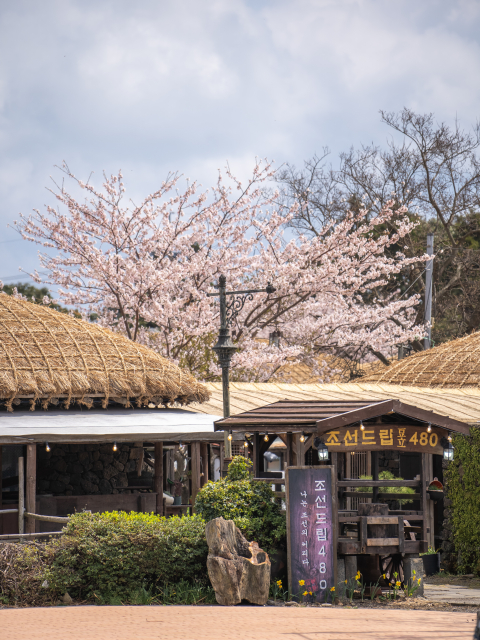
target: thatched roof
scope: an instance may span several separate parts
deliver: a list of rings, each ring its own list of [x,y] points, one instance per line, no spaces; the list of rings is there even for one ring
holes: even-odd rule
[[[349,383],[308,384],[264,383],[252,383],[234,382],[230,383],[230,402],[231,414],[234,415],[286,399],[300,401],[324,400],[328,401],[397,399],[410,405],[469,424],[480,424],[480,388],[446,389],[447,390],[420,387],[402,386],[387,384],[364,383],[362,377],[361,382]],[[189,411],[210,414],[220,414],[222,410],[222,392],[221,383],[207,383],[206,385],[212,395],[209,401],[203,404],[193,404],[188,407]]]
[[[151,350],[109,330],[41,305],[35,304],[0,293],[0,398],[6,399],[8,409],[21,398],[30,398],[33,406],[40,398],[44,407],[62,397],[68,407],[73,398],[91,407],[93,397],[103,398],[104,407],[111,398],[128,406],[132,400],[139,404],[150,402],[161,404],[177,402],[181,405],[208,400],[210,393],[194,377]]]
[[[376,382],[423,387],[454,388],[480,388],[480,331],[467,336],[442,344],[429,350],[418,352],[399,361],[387,367],[381,367],[369,375],[361,378],[362,382]]]

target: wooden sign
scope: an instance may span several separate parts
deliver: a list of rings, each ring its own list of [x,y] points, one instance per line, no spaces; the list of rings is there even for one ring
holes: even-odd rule
[[[427,432],[427,427],[383,425],[366,425],[363,431],[358,425],[351,427],[344,427],[326,432],[322,436],[329,451],[345,452],[350,451],[376,451],[385,449],[403,451],[429,453],[443,455],[442,438],[448,434],[445,430],[437,427],[431,427],[431,432]]]
[[[312,467],[300,466],[286,468],[287,539],[288,547],[288,576],[290,593],[298,596],[298,600],[308,602],[331,602],[334,595],[330,588],[336,587],[337,528],[337,509],[333,466]]]

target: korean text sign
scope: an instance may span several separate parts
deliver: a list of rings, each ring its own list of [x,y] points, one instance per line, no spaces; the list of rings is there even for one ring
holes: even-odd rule
[[[286,469],[287,514],[288,561],[289,589],[292,594],[299,594],[301,600],[319,602],[326,602],[332,595],[331,589],[336,586],[336,525],[337,517],[336,500],[333,494],[333,467],[328,466],[320,467],[291,467]]]

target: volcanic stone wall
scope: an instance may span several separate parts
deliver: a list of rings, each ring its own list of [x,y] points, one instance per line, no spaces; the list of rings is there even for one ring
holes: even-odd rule
[[[136,472],[139,448],[131,444],[118,444],[118,450],[114,453],[112,444],[52,444],[50,453],[43,447],[37,447],[37,494],[70,495],[107,494],[130,493],[129,484],[139,484],[146,485],[152,482],[153,472],[143,463],[142,468],[142,474],[140,478]]]

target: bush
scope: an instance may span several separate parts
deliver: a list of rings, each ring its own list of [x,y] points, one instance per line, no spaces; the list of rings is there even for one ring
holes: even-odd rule
[[[53,559],[53,551],[48,545],[32,542],[19,544],[15,543],[4,543],[0,545],[0,605],[5,604],[17,606],[44,606],[51,602],[52,594],[48,589],[42,586],[45,579],[45,571]]]
[[[105,600],[114,597],[127,600],[135,590],[144,589],[154,592],[164,583],[173,584],[183,581],[193,584],[208,585],[206,564],[208,549],[205,537],[205,522],[198,516],[166,519],[153,514],[114,512],[99,514],[81,513],[73,515],[61,539],[50,544],[54,549],[53,562],[45,573],[51,589],[60,595],[67,591],[72,598],[89,599],[95,595]]]
[[[241,456],[235,456],[229,466],[227,477],[215,482],[208,482],[197,495],[195,505],[197,513],[207,521],[220,517],[233,521],[249,541],[255,540],[268,553],[278,550],[286,550],[286,518],[279,505],[275,503],[275,498],[269,483],[250,480],[248,468],[251,464]]]
[[[454,436],[453,442],[455,449],[454,460],[449,463],[444,475],[446,482],[448,503],[446,500],[447,519],[450,515],[450,521],[446,523],[451,529],[452,539],[458,563],[458,570],[463,573],[474,572],[480,575],[480,429],[472,426],[469,436],[458,435]]]

